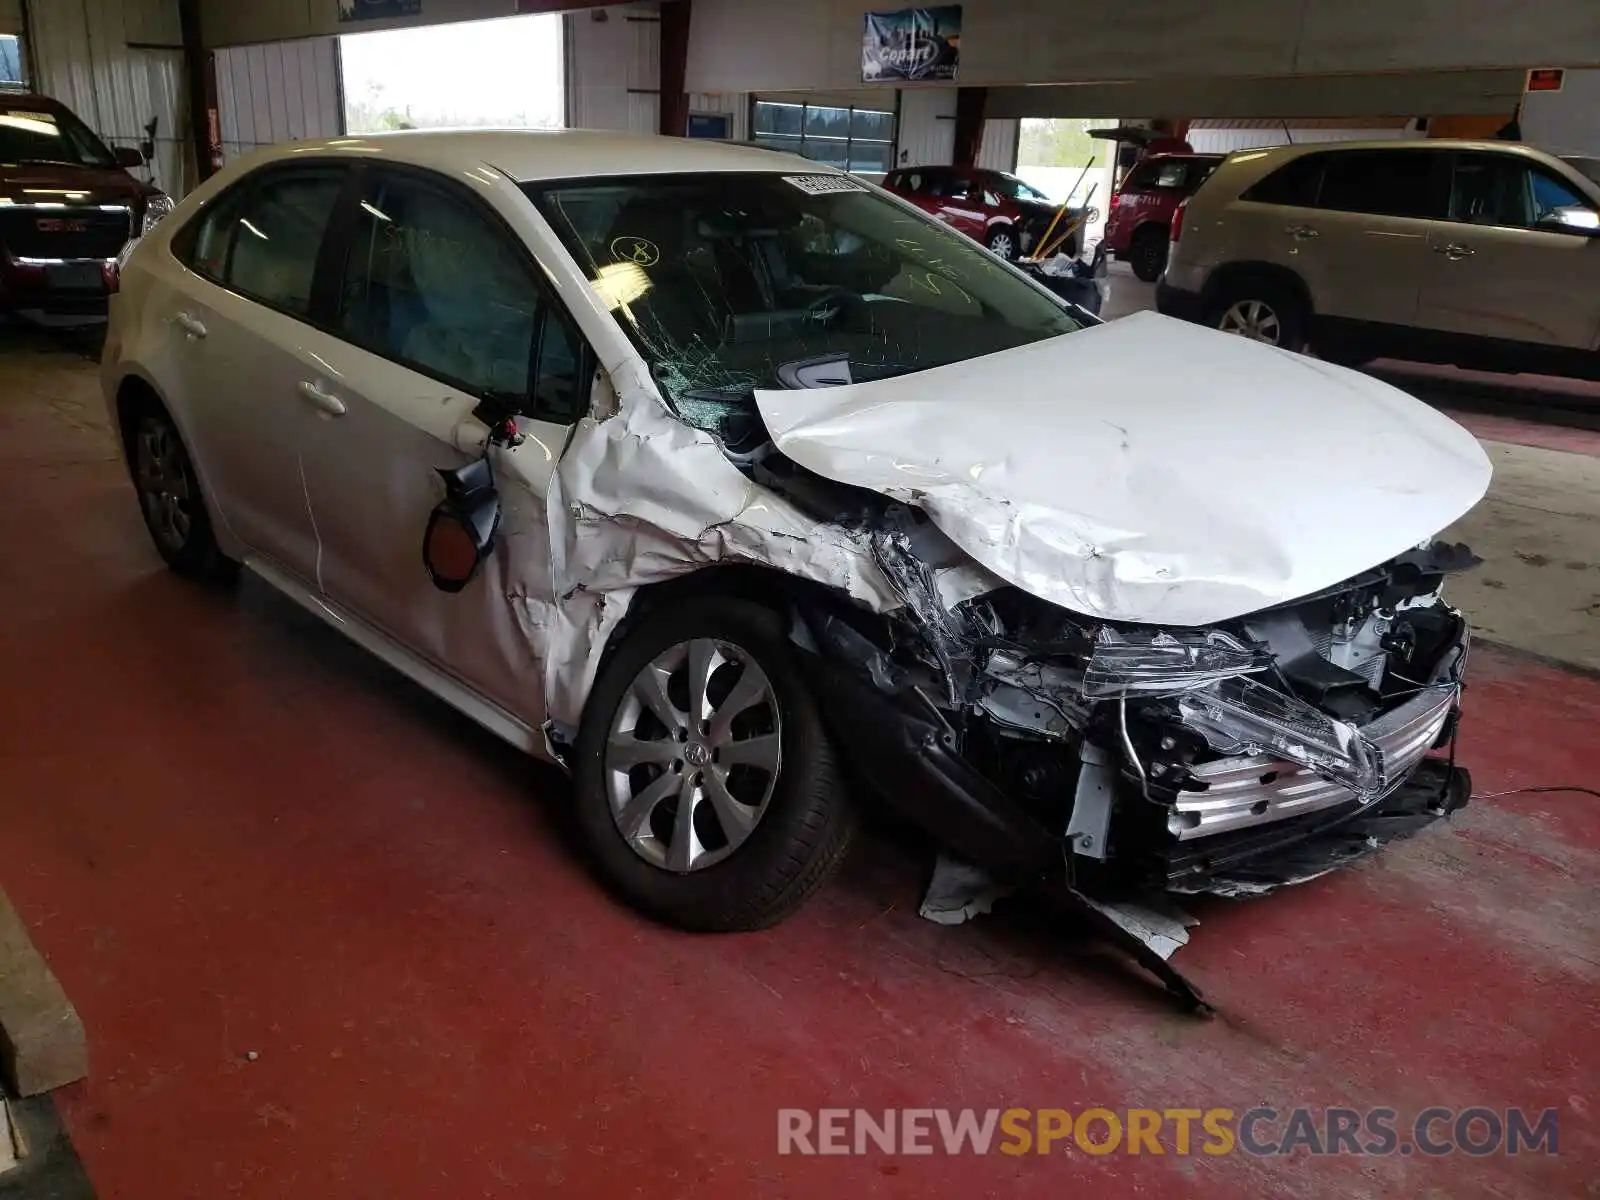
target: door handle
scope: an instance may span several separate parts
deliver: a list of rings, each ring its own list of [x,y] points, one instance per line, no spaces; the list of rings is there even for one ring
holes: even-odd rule
[[[204,324],[187,312],[179,312],[172,317],[174,323],[184,330],[189,337],[196,339],[205,338],[207,331]]]
[[[1433,245],[1434,252],[1444,255],[1450,261],[1457,261],[1473,255],[1476,251],[1471,247],[1460,243],[1453,242],[1443,245]]]
[[[1285,232],[1297,241],[1311,240],[1321,236],[1318,230],[1308,225],[1291,225],[1286,228]]]
[[[332,416],[343,416],[347,410],[346,405],[341,398],[324,390],[311,381],[301,381],[298,385],[299,393],[322,411]]]

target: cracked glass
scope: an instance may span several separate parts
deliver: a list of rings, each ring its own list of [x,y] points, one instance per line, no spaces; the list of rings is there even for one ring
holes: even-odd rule
[[[731,448],[764,437],[751,395],[754,389],[803,388],[853,383],[920,371],[1074,331],[1084,325],[1054,298],[1024,280],[968,239],[842,175],[725,174],[639,176],[526,187],[596,291],[643,353],[668,401],[683,419],[719,436]]]

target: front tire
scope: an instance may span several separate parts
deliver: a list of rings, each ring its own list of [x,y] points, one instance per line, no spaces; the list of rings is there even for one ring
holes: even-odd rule
[[[125,447],[144,522],[159,554],[174,572],[192,578],[224,583],[236,577],[240,564],[221,554],[194,466],[177,428],[170,415],[153,402],[134,412]]]
[[[794,910],[837,870],[852,840],[857,820],[817,710],[776,615],[746,602],[717,598],[652,614],[630,633],[602,669],[586,706],[574,763],[579,829],[602,875],[626,901],[663,922],[694,931],[750,930],[774,924]]]

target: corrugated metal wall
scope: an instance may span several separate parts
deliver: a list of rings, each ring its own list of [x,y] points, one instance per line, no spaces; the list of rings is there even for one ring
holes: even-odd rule
[[[339,136],[345,129],[340,87],[338,39],[330,37],[222,49],[215,52],[220,124],[225,163],[258,147],[282,141]]]
[[[901,90],[896,164],[909,166],[947,165],[953,162],[956,98],[956,90],[952,88],[932,88]]]
[[[568,88],[568,127],[623,130],[639,133],[656,133],[659,128],[659,17],[653,3],[569,13],[564,21]]]
[[[985,121],[977,161],[979,167],[1008,172],[1015,171],[1019,130],[1019,121],[1012,119],[994,119]]]
[[[1196,122],[1186,134],[1186,139],[1195,151],[1201,153],[1227,153],[1235,150],[1306,143],[1399,139],[1409,136],[1403,122],[1394,122],[1385,127],[1343,127],[1330,123],[1306,125],[1262,120],[1249,120],[1226,125],[1216,121]]]
[[[110,144],[138,145],[146,121],[158,119],[155,176],[157,184],[176,197],[193,184],[193,162],[189,151],[180,31],[176,0],[27,0],[31,52],[38,73],[33,86],[68,105]]]

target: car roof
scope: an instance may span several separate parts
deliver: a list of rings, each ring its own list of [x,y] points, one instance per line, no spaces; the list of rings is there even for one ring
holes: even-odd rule
[[[1449,151],[1464,150],[1519,154],[1534,158],[1546,159],[1552,157],[1547,151],[1527,143],[1509,140],[1493,140],[1404,138],[1399,139],[1361,140],[1326,142],[1307,142],[1288,145],[1239,149],[1230,153],[1229,158],[1234,160],[1251,159],[1267,155],[1288,157],[1304,153],[1358,150],[1412,150]]]
[[[247,166],[254,168],[272,161],[326,153],[423,166],[447,173],[492,167],[518,182],[621,175],[717,172],[770,172],[843,175],[838,169],[792,155],[755,147],[707,140],[587,130],[468,129],[403,131],[278,144],[250,155]]]

